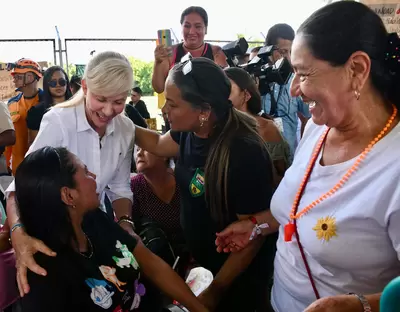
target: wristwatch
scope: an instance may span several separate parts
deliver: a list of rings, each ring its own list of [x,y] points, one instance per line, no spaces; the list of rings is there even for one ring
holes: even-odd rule
[[[371,306],[370,305],[368,301],[363,295],[354,293],[349,293],[349,295],[352,295],[357,297],[361,303],[363,307],[364,311],[365,312],[372,312]]]

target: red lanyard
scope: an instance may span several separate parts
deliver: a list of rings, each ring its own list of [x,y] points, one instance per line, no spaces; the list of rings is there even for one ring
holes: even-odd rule
[[[304,249],[300,241],[299,235],[297,227],[297,219],[293,220],[294,231],[301,255],[311,284],[315,295],[317,300],[321,298],[318,291],[309,265],[305,254]],[[300,197],[295,208],[294,213],[295,214],[297,213],[301,199],[304,193],[304,191],[309,180],[312,172],[315,166],[316,162],[318,158],[316,155],[311,161],[311,168],[305,178],[300,193]],[[326,132],[321,145],[320,143],[318,148],[315,152],[317,156],[320,154],[326,140],[329,130]]]

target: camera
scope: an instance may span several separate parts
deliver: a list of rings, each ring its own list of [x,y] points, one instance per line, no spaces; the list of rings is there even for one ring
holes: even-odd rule
[[[237,67],[238,65],[238,61],[237,56],[241,56],[246,54],[248,48],[248,44],[245,38],[240,38],[237,40],[229,43],[222,47],[222,49],[227,58],[227,63],[232,67]]]
[[[275,83],[282,85],[286,84],[292,72],[292,67],[289,61],[285,58],[279,59],[275,64],[271,64],[270,57],[274,51],[278,49],[276,46],[265,46],[261,48],[256,56],[251,61],[246,64],[238,66],[237,57],[246,53],[248,48],[248,43],[244,38],[240,38],[239,40],[229,43],[222,48],[227,58],[227,62],[231,66],[243,68],[245,70],[254,78],[258,81],[259,91],[262,96],[270,92],[270,84]]]

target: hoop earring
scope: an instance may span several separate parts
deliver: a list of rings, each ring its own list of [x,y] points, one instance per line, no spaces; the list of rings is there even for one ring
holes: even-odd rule
[[[360,98],[360,92],[356,90],[355,89],[354,93],[357,100],[361,99]]]

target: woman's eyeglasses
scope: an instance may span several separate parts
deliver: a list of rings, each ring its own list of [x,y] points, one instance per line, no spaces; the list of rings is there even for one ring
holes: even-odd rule
[[[62,78],[61,78],[57,80],[52,80],[48,82],[49,87],[53,88],[57,87],[57,84],[62,87],[66,86],[67,82],[66,79]]]

